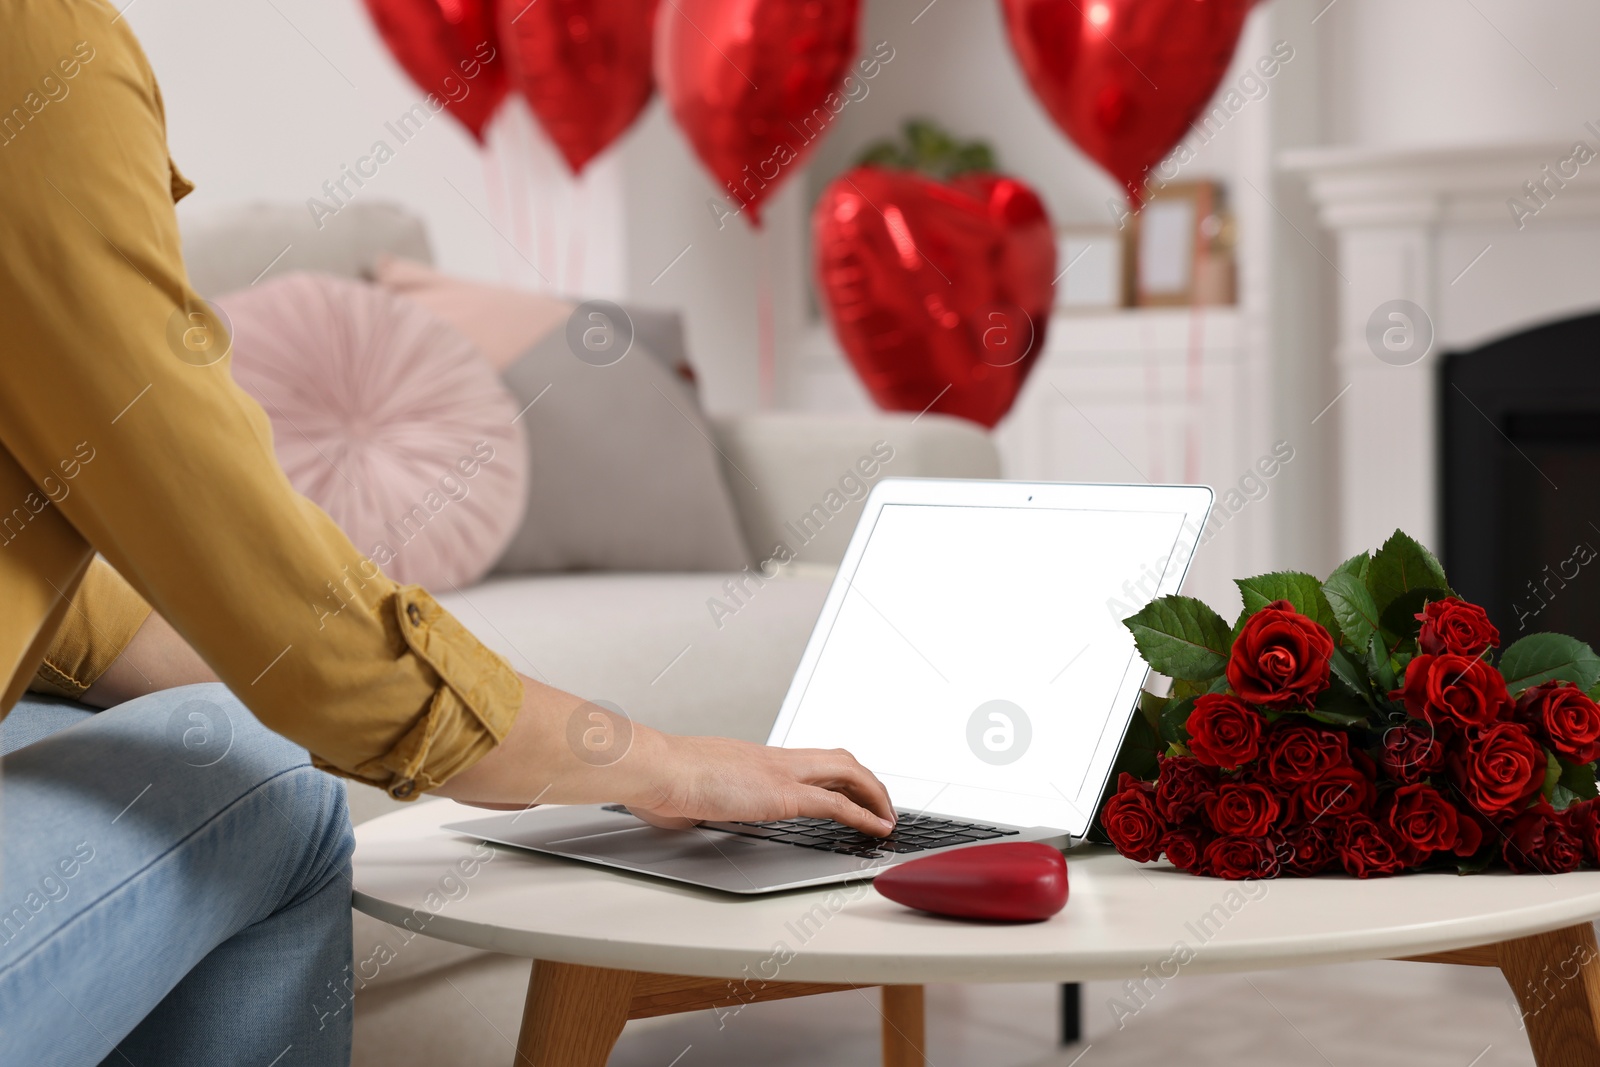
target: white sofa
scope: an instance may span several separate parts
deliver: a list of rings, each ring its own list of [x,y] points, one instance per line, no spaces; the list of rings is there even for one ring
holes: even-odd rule
[[[765,740],[861,506],[857,500],[831,516],[778,577],[762,584],[747,576],[709,573],[579,573],[498,577],[440,600],[481,638],[523,672],[590,699],[610,700],[640,721],[672,731]],[[967,423],[939,416],[830,417],[771,413],[712,419],[718,448],[745,476],[727,476],[747,542],[759,559],[783,536],[783,526],[806,517],[879,440],[895,449],[881,476],[997,477],[1000,463],[990,437]],[[404,1062],[500,1067],[510,1061],[528,975],[528,962],[447,944],[422,936],[398,948],[356,996],[356,1065]],[[201,295],[214,296],[251,283],[264,265],[282,253],[271,273],[303,268],[359,276],[382,251],[427,260],[428,244],[419,220],[388,204],[355,204],[318,232],[298,205],[256,205],[184,223],[184,244],[192,281]],[[368,960],[378,944],[399,945],[390,927],[356,913],[355,959]],[[358,823],[398,806],[377,790],[351,786],[352,817]],[[712,613],[713,599],[732,610]]]

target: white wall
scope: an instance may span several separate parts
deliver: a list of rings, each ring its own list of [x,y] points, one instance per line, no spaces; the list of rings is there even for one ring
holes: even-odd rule
[[[462,128],[444,115],[437,116],[409,143],[402,145],[383,127],[423,98],[389,58],[359,2],[303,0],[216,3],[203,0],[143,0],[130,5],[127,16],[151,60],[165,99],[172,155],[199,187],[179,209],[187,215],[256,198],[302,203],[382,138],[396,148],[396,156],[357,195],[405,202],[428,219],[437,258],[447,268],[487,279],[501,276],[500,261],[510,250],[483,216],[510,235],[513,222],[504,204],[495,204],[488,195],[495,169],[506,164],[480,152]]]
[[[1594,61],[1594,43],[1600,39],[1600,5],[1587,0],[1340,0],[1319,21],[1328,43],[1325,99],[1328,143],[1398,146],[1476,143],[1500,140],[1526,141],[1580,136],[1583,121],[1600,118],[1600,65]]]
[[[765,256],[774,302],[772,336],[780,351],[796,333],[801,262],[795,250],[801,191],[793,181],[769,207],[766,236],[758,238],[738,219],[719,230],[706,204],[716,190],[656,100],[638,126],[574,183],[520,105],[497,118],[484,153],[452,119],[440,114],[358,193],[359,197],[400,201],[427,220],[438,264],[461,275],[590,296],[619,297],[684,309],[707,407],[726,411],[760,404],[758,311]],[[199,187],[179,208],[186,217],[253,199],[302,203],[383,138],[395,143],[384,127],[423,96],[392,61],[358,0],[138,0],[127,10],[164,90],[173,156]],[[659,273],[688,245],[694,246],[664,276]]]

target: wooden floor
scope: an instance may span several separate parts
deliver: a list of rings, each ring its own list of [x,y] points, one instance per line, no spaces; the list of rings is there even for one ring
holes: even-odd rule
[[[1115,984],[1090,983],[1085,993],[1086,1042],[1063,1049],[1053,1048],[1054,991],[1040,986],[930,987],[927,994],[928,1056],[933,1067],[1109,1067],[1145,1067],[1152,1063],[1216,1064],[1220,1067],[1323,1067],[1530,1067],[1533,1056],[1517,1022],[1505,981],[1492,969],[1393,963],[1356,965],[1235,977],[1183,979],[1156,992],[1142,1008]],[[872,1065],[879,1049],[876,998],[849,992],[804,1000],[749,1006],[720,1026],[710,1015],[631,1023],[612,1057],[611,1067],[665,1067],[680,1055],[675,1067],[788,1067]],[[1119,1031],[1107,1004],[1114,996],[1137,1010]]]
[[[1396,963],[1371,963],[1215,978],[1186,977],[1160,990],[1118,1030],[1107,1005],[1114,996],[1138,1008],[1112,983],[1089,983],[1084,1006],[1089,1051],[1075,1067],[1147,1067],[1152,1063],[1262,1067],[1530,1067],[1533,1057],[1510,1004],[1510,990],[1498,973],[1485,968]],[[710,1012],[629,1022],[609,1063],[618,1067],[872,1067],[881,1048],[877,993],[845,992],[793,1001],[752,1005],[720,1018]],[[448,1063],[455,1067],[509,1067],[524,1002],[526,962],[507,958],[499,972],[449,975],[460,1009],[420,1034],[405,1025],[419,1004],[437,994],[437,986],[371,991],[358,998],[356,1067],[389,1067],[401,1063]],[[984,987],[931,986],[927,991],[928,1056],[933,1067],[1070,1067],[1086,1046],[1055,1047],[1057,1004],[1053,986],[1008,985]]]

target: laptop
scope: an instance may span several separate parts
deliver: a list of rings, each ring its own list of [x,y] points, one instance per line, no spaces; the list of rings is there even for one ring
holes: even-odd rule
[[[1202,486],[1075,484],[886,478],[871,491],[769,737],[773,746],[848,749],[884,782],[900,816],[894,835],[880,840],[822,818],[703,824],[687,831],[653,828],[617,805],[550,806],[445,825],[473,838],[737,894],[757,894],[865,878],[912,859],[999,841],[1038,841],[1065,846],[1087,833],[1148,672],[1122,620],[1156,597],[1177,592],[1208,518],[1213,492]]]

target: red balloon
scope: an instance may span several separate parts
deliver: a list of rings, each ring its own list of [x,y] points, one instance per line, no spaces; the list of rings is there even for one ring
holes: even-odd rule
[[[656,0],[499,0],[499,33],[511,75],[548,135],[575,174],[614,141],[638,118],[653,92],[652,49]]]
[[[943,183],[913,172],[863,166],[843,174],[826,188],[813,213],[816,276],[837,338],[878,406],[888,410],[944,412],[993,427],[1009,410],[1043,348],[1053,295],[1056,252],[1051,222],[1039,197],[1020,180],[991,174],[968,174]]]
[[[434,95],[481,145],[485,129],[507,92],[506,73],[498,55],[489,0],[364,0],[383,40],[403,69],[422,90]]]
[[[660,14],[655,75],[672,114],[703,163],[747,213],[752,226],[759,226],[759,207],[782,179],[795,170],[846,102],[838,90],[856,50],[860,0],[674,0]]]
[[[1126,187],[1135,208],[1141,203],[1146,171],[1175,147],[1215,91],[1230,62],[1252,0],[1001,0],[1011,44],[1037,98],[1064,133]]]
[[[1061,911],[1068,899],[1068,869],[1062,852],[1039,842],[1005,842],[939,853],[887,869],[873,883],[880,895],[909,907],[938,914],[965,918],[1010,921],[1041,921]]]

